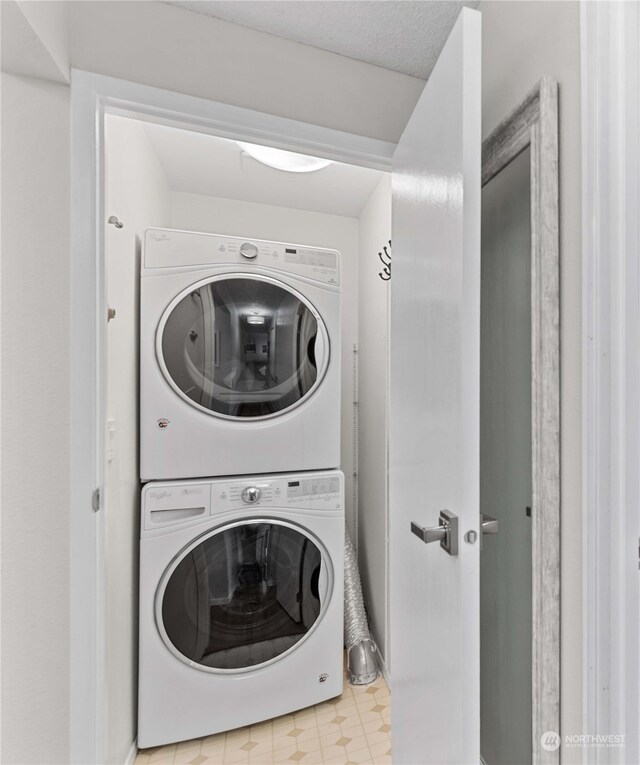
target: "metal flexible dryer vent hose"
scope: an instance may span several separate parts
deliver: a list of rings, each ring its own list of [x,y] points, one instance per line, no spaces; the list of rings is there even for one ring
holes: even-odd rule
[[[368,684],[374,681],[379,675],[378,651],[369,631],[355,549],[347,529],[345,532],[344,591],[344,617],[345,643],[347,650],[347,662],[350,684],[359,685]]]

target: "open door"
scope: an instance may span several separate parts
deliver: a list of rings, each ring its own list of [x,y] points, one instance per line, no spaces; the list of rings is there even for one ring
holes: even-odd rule
[[[479,417],[481,127],[481,19],[479,12],[463,8],[401,139],[394,158],[393,189],[393,276],[391,282],[390,373],[390,480],[391,654],[393,762],[399,765],[438,765],[480,763],[479,674]]]

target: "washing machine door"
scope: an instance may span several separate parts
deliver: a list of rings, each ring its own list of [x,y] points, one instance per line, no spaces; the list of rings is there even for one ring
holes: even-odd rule
[[[222,526],[199,538],[175,558],[161,581],[156,598],[156,621],[164,643],[180,659],[190,665],[209,672],[240,672],[278,660],[294,649],[309,636],[321,619],[331,594],[332,572],[328,555],[318,540],[296,524],[270,519],[252,519]]]
[[[321,383],[329,361],[329,337],[320,315],[307,299],[294,289],[275,279],[253,275],[234,274],[207,279],[195,284],[174,299],[163,315],[157,333],[157,356],[164,375],[175,391],[190,404],[211,415],[242,420],[260,419],[277,416],[307,400]]]

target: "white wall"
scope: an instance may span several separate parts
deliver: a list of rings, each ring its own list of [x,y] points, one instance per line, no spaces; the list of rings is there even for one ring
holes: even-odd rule
[[[82,69],[328,127],[390,141],[397,141],[424,85],[422,80],[298,43],[158,2],[98,0],[94,2],[73,2],[69,4],[71,66]]]
[[[136,736],[137,682],[137,633],[139,525],[140,489],[138,463],[138,391],[139,273],[141,233],[147,226],[167,226],[170,219],[170,195],[168,182],[140,122],[109,116],[106,125],[106,215],[116,215],[124,224],[124,228],[106,227],[107,298],[109,306],[115,309],[116,317],[108,323],[108,344],[107,417],[114,422],[113,460],[108,461],[105,476],[106,645],[107,704],[106,709],[106,763],[123,763]]]
[[[69,276],[68,253],[69,219],[69,90],[61,85],[2,74],[2,291],[1,298],[2,344],[2,532],[1,536],[2,726],[2,761],[6,763],[67,763],[69,748],[69,424]]]
[[[363,588],[372,634],[389,669],[388,584],[387,517],[388,483],[387,473],[388,463],[387,405],[388,401],[388,306],[390,283],[383,280],[377,275],[384,269],[377,255],[391,238],[391,177],[387,174],[381,180],[362,212],[359,221],[358,319],[359,337],[359,419],[358,438],[359,512],[358,555]]]
[[[580,88],[580,3],[574,2],[488,1],[479,3],[483,17],[483,131],[485,136],[518,104],[543,75],[553,76],[559,83],[560,160],[561,360],[561,714],[563,733],[582,733],[582,630],[581,427],[581,137]],[[562,751],[563,762],[581,762],[582,752],[579,748]]]
[[[0,26],[1,39],[0,52],[3,72],[65,83],[69,83],[68,32],[67,8],[65,3],[34,0],[27,2],[14,2],[14,0],[3,0],[1,7],[2,22]]]
[[[354,396],[353,373],[353,345],[357,343],[358,323],[357,309],[358,249],[358,221],[354,218],[310,212],[261,204],[216,198],[175,191],[172,195],[171,227],[180,229],[258,238],[277,241],[283,241],[337,249],[342,253],[341,270],[343,302],[342,343],[342,412],[341,467],[345,475],[346,511],[348,524],[353,524],[353,406]]]

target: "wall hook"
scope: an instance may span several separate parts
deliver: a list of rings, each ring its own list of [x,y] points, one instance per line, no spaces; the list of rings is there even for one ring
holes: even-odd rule
[[[389,281],[391,277],[391,239],[388,242],[389,247],[385,246],[382,249],[384,253],[384,257],[382,252],[378,252],[378,256],[383,266],[383,271],[378,274],[380,278],[384,281]]]
[[[116,228],[121,229],[125,226],[124,225],[117,217],[112,215],[108,219],[107,223],[110,224],[114,225]]]

